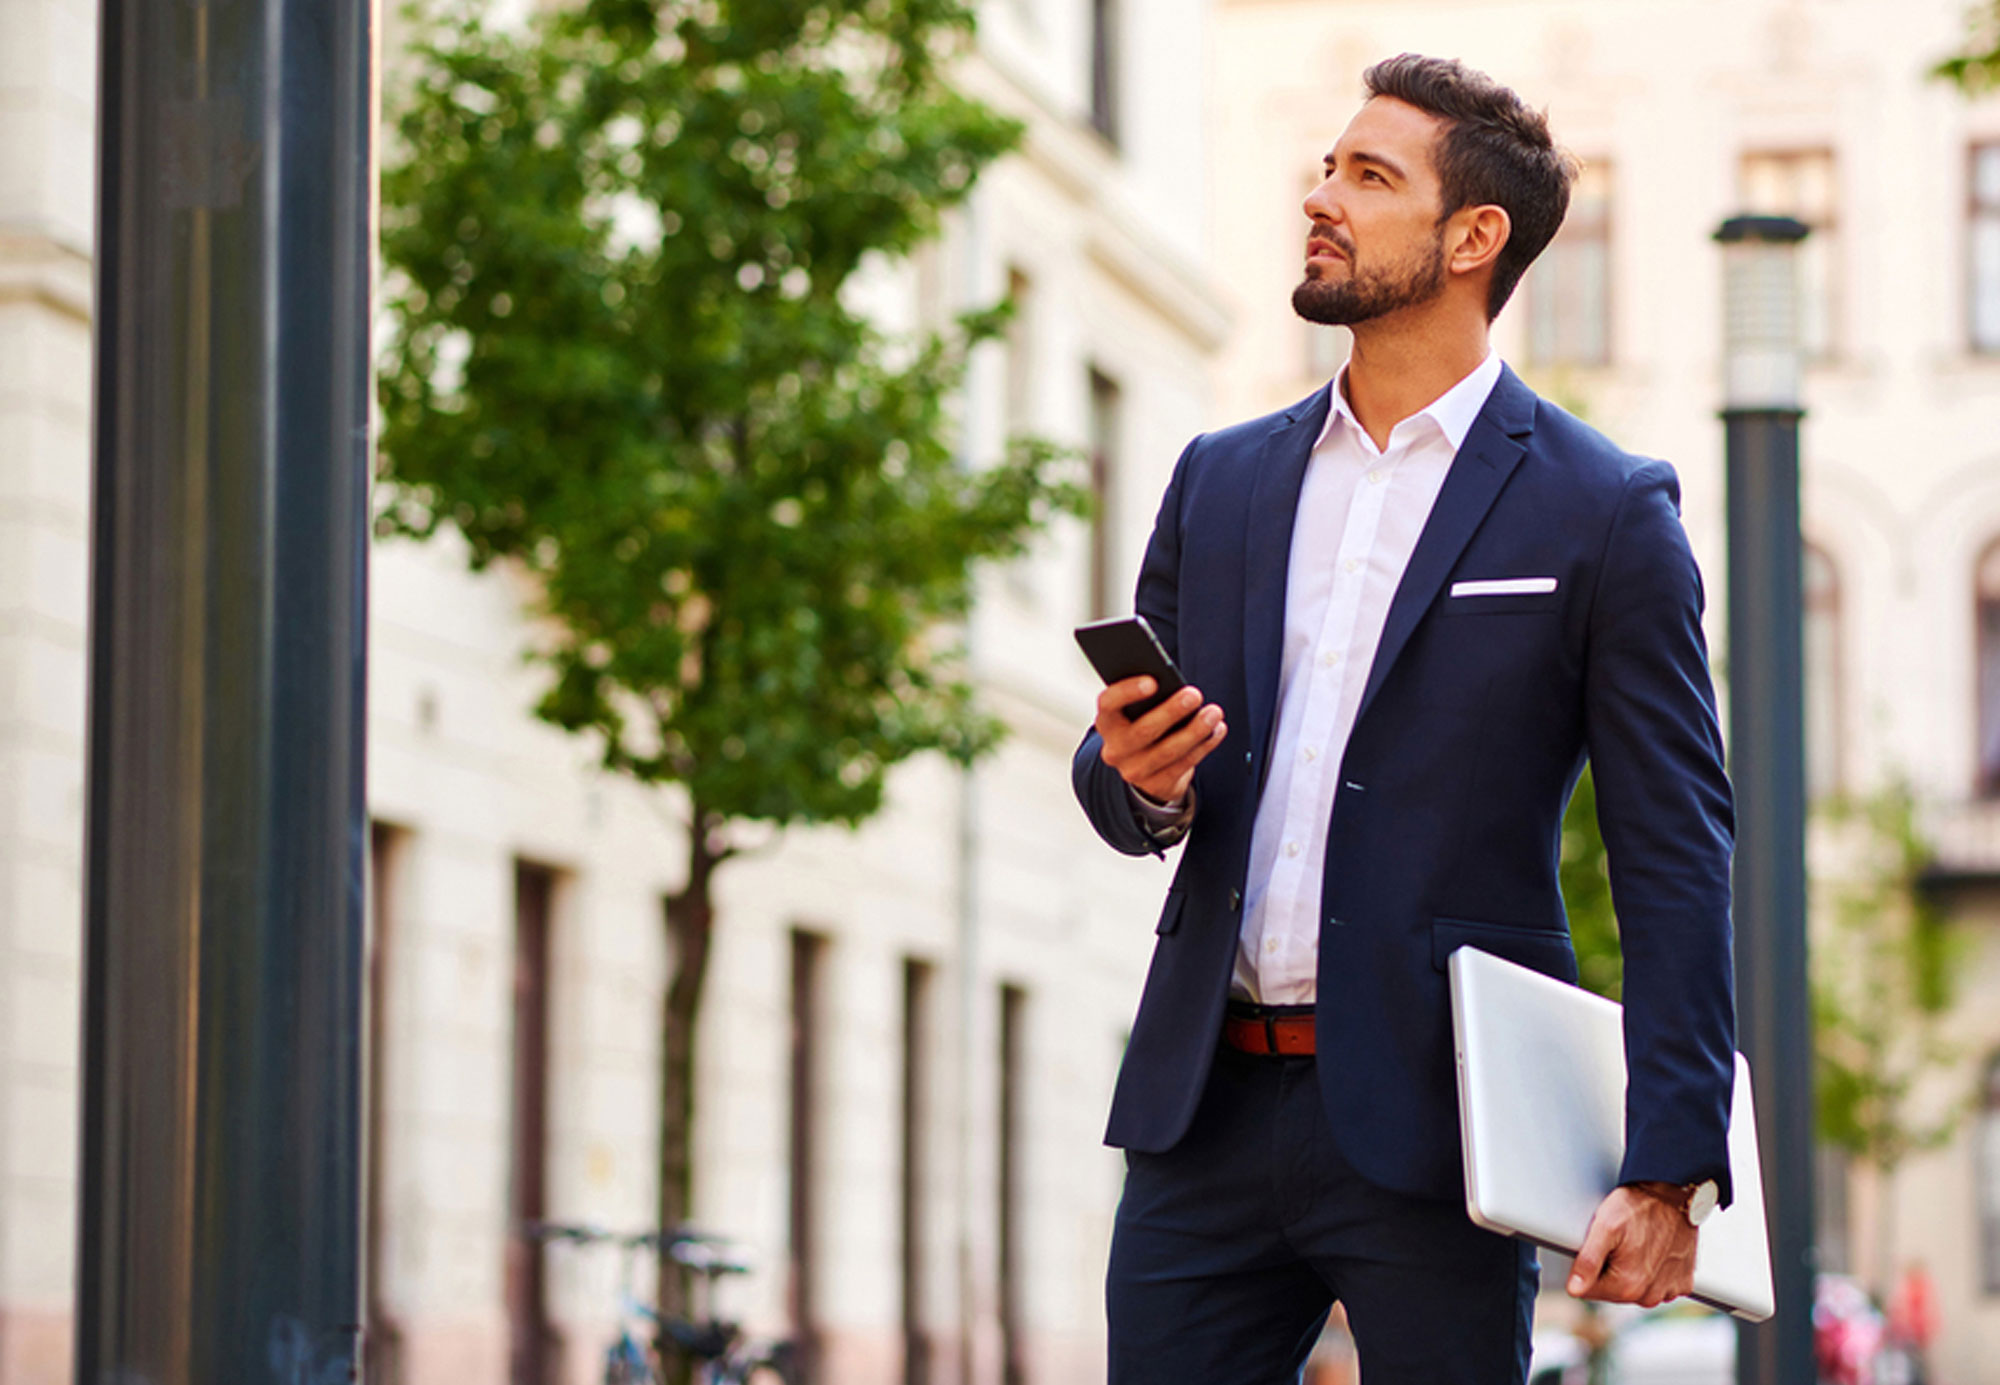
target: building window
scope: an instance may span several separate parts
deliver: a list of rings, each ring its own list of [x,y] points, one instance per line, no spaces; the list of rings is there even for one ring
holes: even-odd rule
[[[1603,366],[1611,360],[1611,173],[1609,164],[1598,160],[1584,166],[1574,184],[1563,227],[1529,272],[1526,295],[1529,359],[1544,366]]]
[[[1008,270],[1008,298],[1013,310],[1005,335],[1005,378],[1004,387],[1005,431],[1009,438],[1030,431],[1033,426],[1033,393],[1035,362],[1033,349],[1034,307],[1033,283],[1029,276],[1017,267]]]
[[[1755,214],[1793,217],[1812,231],[1799,249],[1800,299],[1800,344],[1808,360],[1825,361],[1838,355],[1841,347],[1841,299],[1838,272],[1840,251],[1836,167],[1833,151],[1821,149],[1792,152],[1763,152],[1743,155],[1739,168],[1740,195],[1744,210]]]
[[[931,1385],[933,1377],[925,1295],[928,1261],[925,1251],[930,1170],[928,1130],[931,1069],[934,1035],[931,1017],[934,989],[934,966],[918,959],[905,959],[903,972],[903,1028],[900,1130],[900,1171],[901,1313],[904,1342],[903,1385]]]
[[[820,1161],[820,1077],[816,1056],[822,1045],[822,975],[827,944],[823,936],[796,929],[791,933],[791,1030],[790,1034],[788,1260],[791,1331],[801,1385],[817,1385],[820,1353],[818,1298],[817,1192]]]
[[[1091,0],[1091,96],[1090,117],[1092,127],[1114,146],[1118,144],[1120,136],[1118,67],[1120,54],[1119,0]]]
[[[1026,992],[1018,986],[1004,983],[1000,988],[997,1220],[999,1311],[1003,1352],[1003,1385],[1023,1385],[1026,1380],[1026,1327],[1022,1298],[1024,1261],[1022,1251],[1024,1138],[1022,1100],[1025,1089],[1024,1055]]]
[[[1837,792],[1842,784],[1840,651],[1839,638],[1841,593],[1838,572],[1829,554],[1809,542],[1803,552],[1803,640],[1805,735],[1809,797],[1820,798]]]
[[[1983,1290],[1990,1295],[2000,1295],[2000,1052],[1988,1058],[1982,1088],[1977,1139],[1978,1161],[1978,1206]]]
[[[558,1344],[548,1311],[543,1243],[525,1234],[525,1227],[546,1217],[552,917],[557,875],[545,866],[517,860],[515,868],[515,948],[513,978],[513,1031],[508,1228],[505,1292],[510,1331],[511,1385],[540,1385],[557,1378]]]
[[[1975,145],[1971,152],[1970,189],[1970,323],[1972,348],[1978,352],[2000,353],[2000,142]]]
[[[1090,524],[1088,613],[1091,620],[1107,617],[1124,604],[1118,590],[1122,585],[1117,567],[1115,545],[1122,402],[1119,384],[1093,367],[1089,374],[1090,405],[1089,426],[1089,449],[1093,503]]]
[[[1982,553],[1976,572],[1976,678],[1978,755],[1977,788],[1981,797],[2000,797],[2000,541],[1993,542]]]
[[[364,1219],[367,1235],[364,1266],[367,1325],[363,1340],[365,1377],[373,1385],[400,1385],[402,1330],[393,1312],[388,1290],[386,1245],[391,1223],[386,1189],[388,1005],[391,948],[396,939],[398,921],[394,908],[407,834],[380,822],[371,823],[366,961],[367,1012],[365,1069],[367,1086]]]

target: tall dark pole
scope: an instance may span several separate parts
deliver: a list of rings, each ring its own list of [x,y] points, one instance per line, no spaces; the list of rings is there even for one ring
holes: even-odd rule
[[[358,1357],[361,972],[365,813],[362,789],[372,91],[372,0],[102,0],[94,527],[87,831],[85,1055],[76,1375],[78,1383],[346,1382]]]
[[[1737,218],[1717,232],[1727,258],[1729,375],[1726,409],[1730,753],[1738,809],[1734,893],[1739,1042],[1752,1067],[1772,1245],[1776,1315],[1765,1324],[1740,1327],[1738,1378],[1742,1385],[1814,1385],[1811,1318],[1814,1266],[1813,1103],[1809,991],[1807,981],[1802,627],[1796,247],[1808,228],[1786,218]]]

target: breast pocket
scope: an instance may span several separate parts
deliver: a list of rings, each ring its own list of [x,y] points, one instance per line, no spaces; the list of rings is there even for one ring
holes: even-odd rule
[[[1559,611],[1562,594],[1558,589],[1546,592],[1520,593],[1478,593],[1444,597],[1438,608],[1440,614],[1446,616],[1493,615],[1547,615]]]

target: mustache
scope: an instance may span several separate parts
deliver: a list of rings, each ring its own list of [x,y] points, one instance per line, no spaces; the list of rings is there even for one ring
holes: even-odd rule
[[[1331,250],[1350,260],[1353,258],[1353,247],[1351,241],[1333,228],[1321,226],[1310,232],[1306,244],[1308,255],[1324,250]]]

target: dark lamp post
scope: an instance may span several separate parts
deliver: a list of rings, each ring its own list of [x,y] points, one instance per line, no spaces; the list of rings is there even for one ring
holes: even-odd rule
[[[74,1378],[78,1385],[320,1385],[357,1379],[360,1325],[362,909],[367,830],[363,796],[374,6],[372,0],[101,0],[92,618],[85,887],[86,973]]]
[[[1811,1320],[1814,1266],[1813,1111],[1810,1015],[1806,954],[1805,785],[1802,649],[1802,542],[1799,518],[1800,353],[1797,248],[1809,229],[1789,218],[1739,217],[1725,222],[1716,234],[1724,253],[1724,354],[1728,548],[1730,756],[1737,808],[1734,902],[1739,1042],[1752,1067],[1770,1227],[1777,1310],[1772,1321],[1739,1329],[1738,1378],[1742,1385],[1814,1385]]]

